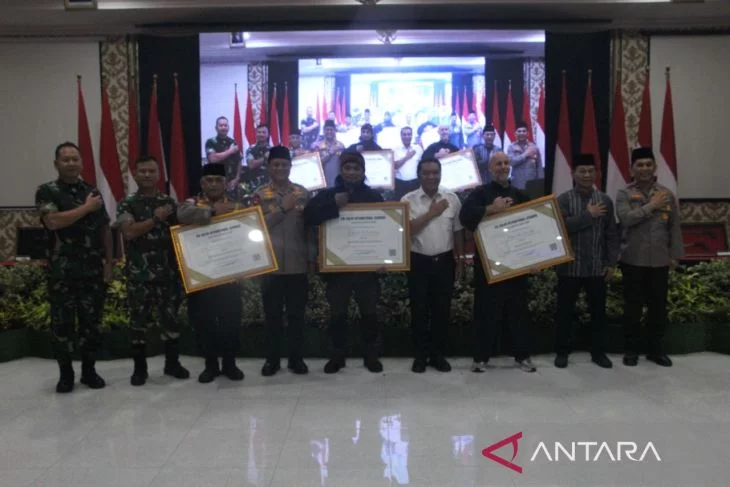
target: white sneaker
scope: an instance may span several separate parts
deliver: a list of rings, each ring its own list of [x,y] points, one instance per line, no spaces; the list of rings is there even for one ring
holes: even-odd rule
[[[478,362],[479,361],[473,361],[473,362],[470,369],[471,371],[477,373],[481,373],[485,372],[487,366],[486,362],[482,361]]]
[[[521,370],[528,373],[536,372],[536,368],[532,363],[529,357],[523,360],[515,360],[515,366]]]

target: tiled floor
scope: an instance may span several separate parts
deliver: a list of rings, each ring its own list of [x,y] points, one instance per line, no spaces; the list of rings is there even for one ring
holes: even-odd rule
[[[0,364],[0,486],[153,487],[254,486],[460,486],[727,486],[730,437],[730,357],[707,353],[674,357],[676,366],[668,370],[642,361],[637,368],[624,368],[616,356],[614,370],[602,370],[591,364],[586,354],[576,354],[567,370],[554,369],[549,356],[535,357],[538,373],[529,375],[509,367],[508,359],[496,359],[494,368],[481,375],[468,372],[468,359],[453,359],[454,372],[443,374],[430,370],[421,376],[410,372],[410,360],[386,358],[384,374],[369,374],[355,358],[336,377],[322,374],[323,360],[308,361],[313,373],[302,378],[285,372],[267,380],[259,375],[260,360],[240,361],[247,376],[242,384],[222,379],[207,385],[161,377],[162,358],[151,358],[151,380],[142,389],[129,386],[130,361],[101,362],[98,368],[109,384],[103,391],[91,391],[80,385],[72,395],[55,395],[56,368],[53,361],[29,359]],[[522,474],[485,457],[481,450],[521,431],[514,463]],[[512,461],[513,445],[508,444],[494,451],[494,455]],[[196,377],[202,365],[199,359],[187,357],[184,361]],[[640,462],[627,459],[627,452],[638,461],[650,442],[653,447]],[[575,444],[574,462],[568,458]]]

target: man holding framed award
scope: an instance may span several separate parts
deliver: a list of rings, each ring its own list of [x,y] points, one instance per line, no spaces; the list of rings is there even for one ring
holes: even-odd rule
[[[307,234],[304,223],[303,210],[309,199],[307,189],[290,181],[289,176],[292,166],[289,149],[282,146],[275,146],[270,151],[268,170],[270,182],[256,190],[255,195],[259,197],[279,267],[275,272],[261,277],[261,287],[267,332],[267,358],[262,370],[262,376],[273,376],[280,370],[281,340],[285,307],[287,319],[288,369],[297,374],[306,374],[308,369],[302,358],[301,346],[302,346],[306,304],[308,296],[308,283],[307,276],[309,257]]]
[[[378,223],[372,215],[360,219],[352,215],[352,226],[341,224],[328,235],[338,244],[338,248],[331,251],[328,247],[328,239],[321,228],[333,220],[340,224],[340,213],[346,205],[353,203],[382,203],[383,199],[379,193],[365,184],[365,160],[359,152],[345,152],[341,156],[341,170],[334,187],[319,192],[304,209],[305,222],[309,225],[320,226],[320,271],[328,271],[322,276],[326,284],[326,294],[330,309],[330,320],[328,331],[330,346],[330,359],[325,366],[324,372],[330,374],[338,372],[346,365],[348,312],[351,296],[354,295],[360,311],[362,335],[366,350],[363,363],[370,372],[377,373],[384,369],[379,359],[382,337],[382,327],[378,320],[376,311],[380,290],[378,276],[372,266],[363,266],[369,270],[362,272],[348,272],[347,262],[356,259],[360,263],[369,258],[373,246],[369,243],[358,247],[358,235],[378,234]],[[333,264],[335,269],[327,268],[328,264]],[[351,239],[353,230],[357,234]]]
[[[202,289],[188,295],[188,311],[190,322],[197,327],[205,359],[205,368],[198,378],[199,383],[209,383],[222,374],[234,381],[243,380],[245,374],[236,366],[235,358],[239,342],[239,332],[242,318],[241,293],[238,283],[229,281],[228,283]],[[239,203],[229,200],[225,194],[225,172],[221,165],[208,164],[203,167],[203,176],[201,180],[202,195],[188,199],[178,207],[177,217],[180,224],[209,225],[213,217],[227,214],[242,208]],[[183,279],[187,291],[189,284],[183,268]],[[223,253],[224,249],[213,249],[217,253]],[[222,367],[219,363],[218,358],[222,356]],[[209,239],[215,238],[212,234]]]
[[[417,173],[421,184],[420,188],[405,195],[402,200],[409,204],[411,237],[411,270],[409,274],[409,292],[415,356],[411,371],[423,374],[428,364],[440,372],[448,372],[452,369],[445,357],[448,327],[451,315],[451,302],[455,277],[459,278],[463,273],[463,259],[455,263],[453,249],[460,258],[463,254],[463,228],[459,220],[461,204],[457,195],[440,187],[441,166],[438,160],[424,160],[418,162]]]
[[[512,350],[517,368],[527,372],[537,371],[529,358],[529,331],[526,309],[528,285],[526,276],[522,275],[488,285],[482,262],[482,257],[478,251],[474,259],[474,303],[473,320],[475,332],[475,349],[471,371],[476,372],[484,372],[493,350],[498,333],[503,327],[503,319],[507,321],[512,337]],[[484,218],[504,212],[511,206],[527,202],[529,198],[523,193],[511,185],[509,178],[510,172],[510,162],[506,153],[495,153],[490,160],[489,167],[492,177],[492,182],[475,189],[464,202],[460,214],[460,221],[465,228],[475,233]]]
[[[616,223],[613,203],[607,195],[593,188],[596,172],[594,156],[590,154],[578,154],[573,159],[573,176],[576,187],[559,195],[558,200],[576,259],[557,268],[558,277],[556,327],[556,357],[553,365],[559,368],[567,367],[575,305],[581,289],[585,289],[591,320],[591,342],[590,349],[592,362],[603,368],[612,368],[612,363],[605,353],[606,301],[606,280],[610,278],[618,258],[620,240]]]

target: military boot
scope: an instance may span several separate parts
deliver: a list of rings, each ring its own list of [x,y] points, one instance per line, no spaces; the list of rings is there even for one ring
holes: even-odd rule
[[[60,375],[59,381],[56,386],[56,393],[69,393],[73,391],[75,380],[75,376],[70,356],[65,356],[57,359]]]
[[[148,367],[146,359],[146,348],[145,344],[134,344],[132,347],[132,355],[134,363],[134,368],[133,373],[130,379],[130,384],[133,386],[141,386],[145,384],[148,377]]]
[[[95,369],[95,360],[90,355],[86,354],[82,356],[82,372],[80,380],[80,383],[84,384],[92,389],[100,389],[106,386],[104,379],[99,376]]]
[[[176,339],[166,341],[165,346],[165,357],[164,374],[180,379],[186,379],[190,377],[189,371],[182,366],[179,361],[179,341]]]

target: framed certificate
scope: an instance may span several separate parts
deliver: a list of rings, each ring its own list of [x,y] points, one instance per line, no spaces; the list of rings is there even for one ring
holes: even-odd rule
[[[319,234],[319,267],[321,272],[369,272],[384,268],[389,271],[410,271],[410,253],[409,204],[400,202],[349,204],[340,209],[339,217],[320,225]]]
[[[309,191],[314,191],[327,187],[325,176],[321,162],[319,152],[308,152],[292,159],[290,176],[289,178],[291,182],[298,184],[304,187]]]
[[[191,293],[244,278],[249,278],[278,270],[278,264],[274,253],[262,210],[256,206],[213,217],[208,225],[179,225],[171,227],[171,234],[178,263],[186,293]]]
[[[484,272],[490,284],[529,273],[534,269],[543,269],[574,260],[574,255],[557,201],[553,194],[508,209],[503,212],[489,216],[480,223],[474,235]]]
[[[453,192],[461,191],[479,186],[482,182],[475,156],[471,149],[465,149],[440,158],[441,168],[441,186]]]
[[[365,175],[369,186],[378,189],[394,189],[395,180],[394,161],[394,154],[392,150],[385,150],[381,151],[365,151],[361,153],[365,160]]]

